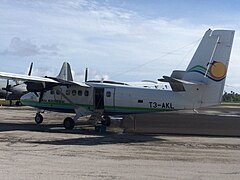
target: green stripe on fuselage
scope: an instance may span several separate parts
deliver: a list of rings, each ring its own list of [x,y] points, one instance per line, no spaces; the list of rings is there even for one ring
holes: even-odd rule
[[[68,103],[50,102],[39,102],[27,100],[22,100],[21,102],[25,105],[31,106],[39,108],[50,108],[59,109],[73,109],[73,111],[76,106],[80,106],[88,109],[93,111],[94,109],[94,105],[88,104],[74,104]],[[154,108],[136,107],[115,106],[114,106],[105,106],[104,108],[105,112],[109,112],[126,113],[132,113],[157,112],[174,111],[174,109],[166,109]]]

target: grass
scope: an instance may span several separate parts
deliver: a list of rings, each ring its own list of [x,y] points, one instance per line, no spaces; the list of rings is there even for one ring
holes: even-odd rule
[[[221,106],[240,106],[240,103],[227,102],[223,102],[222,101]]]
[[[10,105],[10,101],[8,100],[0,99],[0,105],[3,106],[9,106]],[[15,105],[16,101],[17,100],[13,100],[12,103],[12,105]]]

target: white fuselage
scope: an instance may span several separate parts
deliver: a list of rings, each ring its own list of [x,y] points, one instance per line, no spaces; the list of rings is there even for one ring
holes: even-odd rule
[[[97,109],[102,109],[105,113],[112,114],[122,114],[139,113],[159,111],[169,111],[183,109],[192,109],[200,106],[200,102],[197,102],[196,98],[185,92],[176,92],[164,90],[136,87],[125,85],[120,85],[104,83],[91,83],[89,88],[76,86],[73,85],[68,87],[66,86],[58,86],[53,90],[45,92],[41,101],[39,103],[39,98],[33,93],[29,93],[23,96],[21,100],[23,104],[43,109],[58,111],[69,112],[74,112],[75,107],[79,106],[84,108],[89,111],[89,115],[93,111]]]

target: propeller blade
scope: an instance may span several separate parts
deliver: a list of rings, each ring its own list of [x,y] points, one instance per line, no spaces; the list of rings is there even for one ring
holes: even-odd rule
[[[6,87],[3,87],[2,90],[4,90],[8,92],[11,91],[11,86],[9,82],[9,78],[7,81]]]
[[[32,62],[29,69],[28,76],[31,76],[33,66],[33,62]]]
[[[86,68],[85,73],[85,82],[87,82],[88,76],[88,68]]]
[[[8,78],[7,81],[6,88],[1,88],[6,91],[6,99],[8,99],[9,95],[10,88],[11,86],[9,80]]]

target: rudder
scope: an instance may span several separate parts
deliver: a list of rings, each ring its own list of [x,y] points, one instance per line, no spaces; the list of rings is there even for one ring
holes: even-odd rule
[[[226,77],[230,56],[231,51],[233,42],[234,34],[234,30],[215,30],[213,31],[209,29],[205,34],[196,51],[191,61],[186,70],[182,79],[188,81],[193,82],[197,82],[207,85],[199,88],[200,92],[197,95],[201,95],[199,102],[201,102],[201,106],[205,106],[218,104],[220,102],[222,95]],[[188,89],[186,86],[186,90]]]
[[[68,64],[70,63],[64,62],[62,66],[61,70],[58,76],[56,77],[59,79],[61,79],[67,81],[73,81],[73,79],[70,65]]]

